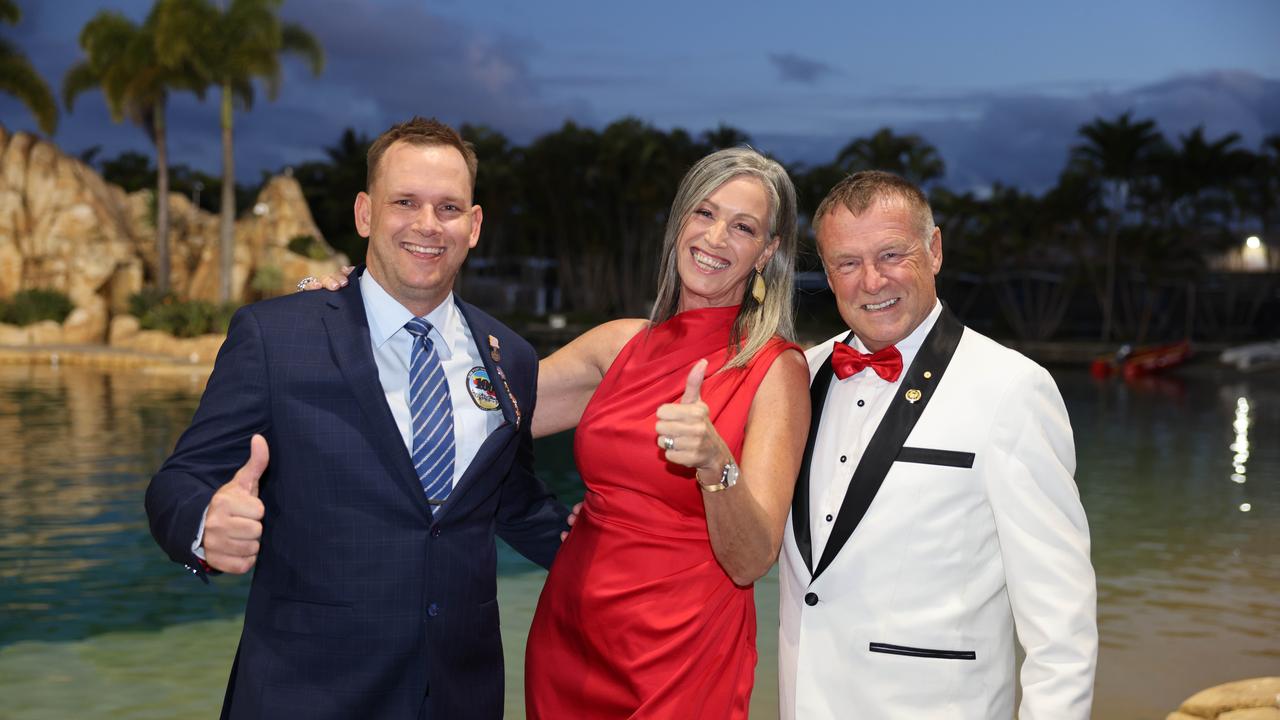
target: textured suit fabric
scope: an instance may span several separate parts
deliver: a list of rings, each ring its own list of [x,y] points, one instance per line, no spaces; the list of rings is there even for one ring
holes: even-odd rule
[[[1022,719],[1081,720],[1089,716],[1097,649],[1095,577],[1089,559],[1088,527],[1074,481],[1074,448],[1066,411],[1052,378],[1042,367],[966,328],[944,373],[853,534],[815,580],[796,542],[793,520],[788,522],[782,550],[779,656],[781,717],[794,718],[1006,719],[1014,716],[1015,628],[1028,657],[1022,668],[1023,699],[1018,713]],[[811,372],[820,369],[835,338],[809,351]]]
[[[457,304],[478,343],[492,335],[502,343],[501,375],[482,348],[507,420],[489,436],[439,512],[433,517],[379,384],[358,282],[336,293],[301,293],[247,306],[236,313],[193,422],[149,486],[146,502],[153,535],[174,561],[195,567],[190,545],[212,494],[247,460],[250,435],[262,432],[271,449],[259,496],[266,506],[262,540],[222,716],[228,718],[500,718],[503,710],[503,675],[496,592],[496,533],[537,564],[549,566],[557,549],[566,511],[532,474],[532,441],[529,430],[536,384],[537,359],[530,345],[490,317],[461,301]]]

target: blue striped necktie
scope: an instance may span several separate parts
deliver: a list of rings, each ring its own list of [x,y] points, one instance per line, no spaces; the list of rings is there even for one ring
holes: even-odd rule
[[[446,380],[440,360],[428,335],[432,327],[424,318],[415,318],[406,323],[405,328],[415,338],[410,360],[409,405],[413,432],[412,459],[427,499],[434,514],[446,499],[452,487],[455,455],[455,440],[452,408]]]

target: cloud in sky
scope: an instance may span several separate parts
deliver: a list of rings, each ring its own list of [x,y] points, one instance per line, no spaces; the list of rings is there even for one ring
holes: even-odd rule
[[[253,109],[236,115],[237,167],[241,182],[256,181],[260,173],[320,157],[347,126],[370,136],[414,114],[435,115],[450,123],[488,124],[522,144],[570,119],[593,128],[631,114],[666,129],[679,125],[696,134],[723,121],[750,134],[758,146],[787,161],[814,164],[830,161],[844,144],[883,126],[918,133],[937,146],[949,168],[945,183],[960,190],[1002,182],[1037,190],[1053,184],[1080,125],[1131,110],[1138,117],[1153,117],[1171,140],[1203,123],[1210,138],[1237,131],[1252,149],[1265,134],[1280,133],[1280,78],[1269,69],[1154,73],[1147,82],[1059,72],[1042,81],[1001,77],[989,65],[974,66],[962,85],[939,74],[903,74],[897,64],[879,65],[859,60],[856,51],[822,54],[822,45],[791,44],[804,50],[771,53],[705,45],[695,29],[662,40],[625,44],[634,31],[601,37],[598,31],[615,28],[602,19],[510,9],[517,21],[498,23],[463,4],[425,4],[417,0],[313,0],[285,3],[282,13],[317,36],[329,60],[322,76],[314,78],[299,61],[286,60],[280,97],[273,103],[260,96]],[[55,87],[79,53],[75,38],[80,27],[106,3],[102,0],[59,0],[58,5],[25,0],[23,22],[0,33],[20,46]],[[170,106],[171,160],[216,173],[220,167],[216,90],[202,104],[186,93],[175,94]],[[144,134],[134,126],[111,124],[99,92],[81,97],[73,114],[64,114],[55,141],[71,154],[99,144],[102,158],[128,149],[151,152]],[[33,129],[31,115],[13,99],[0,93],[0,122],[10,129]],[[154,0],[112,0],[111,4],[139,21]],[[968,56],[956,56],[956,72],[966,69]]]
[[[835,69],[828,64],[790,52],[786,53],[772,53],[767,57],[778,73],[781,80],[789,82],[796,82],[813,85],[824,77],[836,73]]]
[[[995,93],[986,91],[950,94],[893,94],[831,100],[859,108],[859,117],[836,133],[763,133],[756,138],[762,147],[783,158],[810,165],[828,162],[853,138],[866,135],[887,124],[899,132],[916,132],[936,146],[948,167],[944,183],[955,189],[983,188],[997,182],[1016,185],[1032,191],[1042,191],[1053,185],[1066,163],[1071,146],[1079,143],[1078,128],[1098,118],[1112,119],[1131,110],[1136,118],[1154,118],[1168,141],[1175,144],[1196,126],[1204,125],[1208,137],[1216,139],[1230,132],[1240,132],[1243,146],[1255,150],[1265,135],[1280,133],[1280,81],[1243,72],[1215,72],[1177,77],[1125,90],[1043,94],[1029,91]],[[884,120],[896,116],[904,119],[894,122]]]

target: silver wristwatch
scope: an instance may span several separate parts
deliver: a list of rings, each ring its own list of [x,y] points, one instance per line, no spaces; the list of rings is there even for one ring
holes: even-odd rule
[[[698,483],[703,490],[710,493],[717,492],[733,487],[737,482],[739,475],[739,469],[735,462],[730,461],[723,466],[719,483],[708,484]]]

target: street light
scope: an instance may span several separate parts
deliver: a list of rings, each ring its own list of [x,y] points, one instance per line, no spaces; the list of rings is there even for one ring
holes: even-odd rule
[[[1245,241],[1241,253],[1242,266],[1245,271],[1266,271],[1269,267],[1268,249],[1257,235],[1248,237]]]

